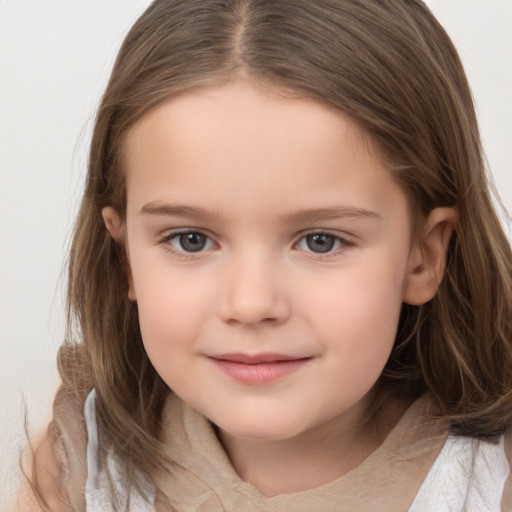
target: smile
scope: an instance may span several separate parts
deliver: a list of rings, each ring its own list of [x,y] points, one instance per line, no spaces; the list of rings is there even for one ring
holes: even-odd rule
[[[270,383],[285,377],[297,371],[306,365],[313,358],[309,357],[296,357],[277,354],[261,354],[251,355],[238,353],[240,354],[225,354],[209,356],[209,359],[224,373],[235,380],[241,383],[251,385],[261,385]]]

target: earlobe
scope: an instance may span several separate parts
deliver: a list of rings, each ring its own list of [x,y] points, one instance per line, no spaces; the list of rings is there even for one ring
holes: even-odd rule
[[[426,220],[424,233],[416,242],[411,250],[409,261],[409,266],[404,287],[403,301],[412,305],[420,305],[426,303],[434,297],[444,276],[450,239],[457,225],[457,214],[455,208],[443,207],[432,210]]]
[[[119,214],[114,208],[107,206],[102,209],[102,216],[106,227],[109,233],[121,248],[123,252],[123,256],[128,284],[128,296],[131,301],[136,301],[136,297],[133,280],[127,249],[127,243],[124,225]]]

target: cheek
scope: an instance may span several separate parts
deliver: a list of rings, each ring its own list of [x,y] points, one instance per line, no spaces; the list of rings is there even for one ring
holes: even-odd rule
[[[323,322],[319,324],[318,340],[326,354],[327,373],[334,377],[325,390],[325,395],[345,407],[355,403],[368,393],[378,380],[389,358],[395,340],[401,304],[398,296],[393,297],[381,287],[374,287],[370,293],[362,288],[342,295],[338,300],[338,309],[328,302],[322,316]]]
[[[371,269],[367,267],[341,274],[336,279],[332,278],[327,282],[317,282],[304,299],[303,307],[312,328],[316,330],[319,342],[325,349],[335,353],[348,371],[356,374],[366,368],[375,368],[377,378],[387,360],[395,340],[402,301],[403,273],[393,271],[393,267],[374,265]]]
[[[198,337],[200,329],[206,320],[209,312],[209,306],[212,302],[211,289],[205,279],[191,276],[185,271],[176,271],[154,261],[146,265],[142,259],[136,259],[132,263],[132,271],[139,315],[139,320],[143,341],[149,356],[158,357],[159,353],[190,345]]]
[[[137,289],[137,298],[140,329],[145,350],[156,371],[171,389],[186,389],[193,386],[197,373],[190,357],[195,351],[201,338],[201,327],[205,322],[205,314],[206,308],[204,291],[190,283],[186,286],[181,286],[180,282],[170,276],[162,277],[161,273],[157,280],[145,273],[140,275],[140,285]]]

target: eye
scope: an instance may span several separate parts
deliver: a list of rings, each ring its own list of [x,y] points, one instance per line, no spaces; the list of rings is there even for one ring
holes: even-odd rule
[[[212,248],[214,245],[213,241],[207,236],[202,233],[194,231],[189,231],[187,232],[183,232],[173,233],[166,237],[163,241],[167,243],[175,250],[179,252],[193,253]]]
[[[328,253],[351,244],[349,242],[331,234],[318,232],[320,233],[312,233],[307,235],[302,238],[297,245],[299,249],[320,254]]]

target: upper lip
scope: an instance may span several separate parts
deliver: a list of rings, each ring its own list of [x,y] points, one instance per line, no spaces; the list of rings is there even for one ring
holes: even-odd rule
[[[296,360],[307,359],[308,357],[286,355],[274,353],[248,354],[240,353],[229,353],[225,354],[221,354],[208,356],[213,359],[246,364],[254,364],[271,363]]]

